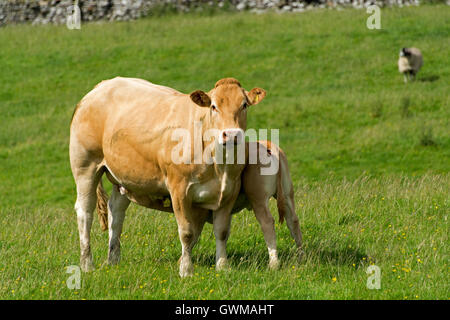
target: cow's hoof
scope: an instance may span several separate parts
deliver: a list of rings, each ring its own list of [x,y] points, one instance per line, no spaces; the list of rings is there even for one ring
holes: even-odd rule
[[[85,272],[90,272],[94,270],[95,270],[94,264],[93,264],[92,260],[89,260],[85,259],[87,260],[81,260],[80,265],[82,271]]]
[[[120,257],[114,256],[112,257],[108,257],[108,264],[111,265],[115,265],[119,264],[120,260]]]
[[[180,269],[180,277],[183,278],[191,277],[193,276],[193,272],[187,271],[181,271]]]
[[[217,271],[221,271],[227,268],[228,264],[228,263],[226,258],[219,258],[216,264],[216,269]]]
[[[270,270],[277,270],[279,267],[280,263],[278,259],[273,259],[269,261],[269,265],[268,265]]]

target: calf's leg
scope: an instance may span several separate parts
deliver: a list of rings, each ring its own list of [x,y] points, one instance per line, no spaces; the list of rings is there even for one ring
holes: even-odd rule
[[[284,210],[286,222],[291,235],[296,243],[298,255],[299,261],[302,257],[303,252],[302,249],[302,234],[300,229],[299,220],[296,214],[293,193],[291,195],[285,198],[285,212]]]
[[[257,203],[252,203],[253,210],[258,221],[261,227],[268,250],[269,254],[269,268],[273,270],[277,269],[279,267],[279,263],[276,246],[276,236],[273,216],[271,214],[268,205],[268,199]]]

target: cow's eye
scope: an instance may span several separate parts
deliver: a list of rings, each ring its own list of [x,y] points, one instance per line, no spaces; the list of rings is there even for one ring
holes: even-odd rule
[[[248,107],[248,105],[245,101],[242,107],[244,110]]]
[[[214,111],[217,111],[217,109],[215,105],[211,105],[211,109]]]

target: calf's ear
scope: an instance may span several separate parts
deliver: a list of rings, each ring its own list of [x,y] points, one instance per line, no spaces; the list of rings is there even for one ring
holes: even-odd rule
[[[253,105],[257,104],[261,101],[263,100],[266,95],[266,91],[264,89],[258,88],[254,88],[247,93],[249,100],[250,104]]]
[[[210,107],[211,103],[211,100],[209,96],[204,92],[200,90],[196,90],[190,94],[190,97],[193,102],[202,107]]]

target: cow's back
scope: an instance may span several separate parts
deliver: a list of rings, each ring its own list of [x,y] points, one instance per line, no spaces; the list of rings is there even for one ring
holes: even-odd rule
[[[190,100],[189,95],[183,94],[171,88],[153,84],[142,79],[126,78],[114,78],[114,79],[102,81],[82,99],[74,115],[71,127],[71,140],[81,140],[88,153],[98,155],[102,162],[121,184],[125,185],[132,191],[139,189],[146,184],[157,189],[140,191],[158,193],[164,179],[165,171],[164,166],[171,164],[171,151],[178,142],[172,140],[172,132],[178,128],[191,130],[194,122],[208,110],[197,106]]]
[[[176,90],[165,86],[157,85],[142,79],[115,77],[117,78],[102,81],[93,88],[89,93],[85,95],[77,106],[72,121],[82,122],[94,115],[93,119],[97,122],[101,121],[103,115],[115,115],[126,109],[127,106],[142,106],[142,103],[148,103],[149,101],[168,100],[178,97],[186,96]],[[80,117],[80,113],[85,114]]]
[[[176,108],[179,100],[188,100],[185,95],[171,88],[153,84],[141,79],[117,77],[116,78],[102,81],[84,97],[77,106],[71,123],[71,135],[83,136],[84,143],[88,149],[103,149],[104,138],[109,135],[110,139],[118,127],[126,126],[137,129],[142,126],[154,128],[172,122],[176,125],[177,119],[183,119],[180,115],[180,108]]]

